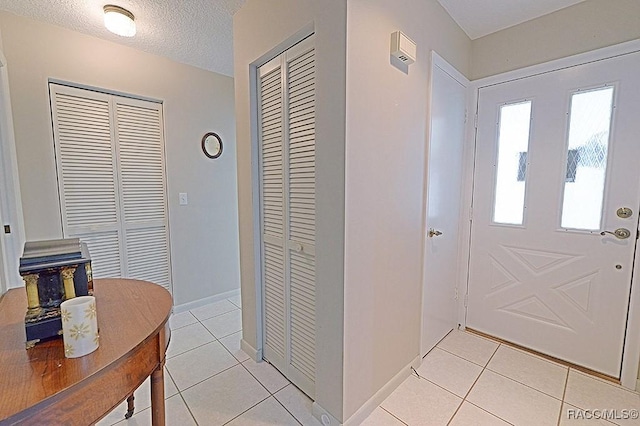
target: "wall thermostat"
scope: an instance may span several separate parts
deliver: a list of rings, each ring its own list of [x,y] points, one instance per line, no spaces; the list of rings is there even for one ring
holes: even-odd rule
[[[391,34],[391,55],[408,65],[414,63],[416,59],[417,47],[414,41],[409,38],[399,30]]]

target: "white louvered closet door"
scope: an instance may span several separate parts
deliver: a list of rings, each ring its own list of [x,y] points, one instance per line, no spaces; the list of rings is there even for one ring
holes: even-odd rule
[[[164,173],[164,147],[162,110],[160,104],[114,96],[117,149],[119,161],[122,219],[126,273],[128,277],[151,281],[170,290],[170,269],[166,193]]]
[[[111,121],[110,95],[51,84],[50,89],[52,114],[62,218],[64,237],[76,237],[87,243],[92,257],[93,277],[123,277],[122,259],[123,243],[120,224],[119,193],[117,178],[115,143]]]
[[[259,69],[261,183],[263,307],[264,356],[309,396],[313,397],[315,392],[315,159],[315,54],[313,39],[308,38]]]
[[[138,100],[54,84],[50,84],[53,125],[64,236],[79,238],[88,245],[92,259],[94,277],[124,277],[149,280],[171,290],[165,178],[162,106],[158,103]]]

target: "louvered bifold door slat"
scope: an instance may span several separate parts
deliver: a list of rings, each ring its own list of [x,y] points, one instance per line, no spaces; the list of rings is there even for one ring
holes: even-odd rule
[[[94,92],[54,84],[50,84],[51,107],[63,227],[64,237],[76,237],[87,243],[91,255],[94,277],[99,278],[121,276],[121,239],[119,223],[117,182],[115,152],[111,123],[109,96]]]
[[[115,103],[116,131],[120,176],[121,203],[125,236],[126,277],[151,281],[164,287],[171,291],[169,247],[165,174],[162,105],[158,103],[116,97]]]
[[[262,241],[263,304],[264,312],[263,332],[264,338],[264,357],[281,370],[286,368],[285,360],[287,349],[285,265],[284,204],[283,137],[283,101],[281,67],[270,62],[262,68],[259,80],[259,133],[261,168],[260,178],[261,200]]]
[[[297,385],[311,396],[314,392],[315,372],[315,314],[315,169],[315,51],[312,45],[287,58],[288,145],[288,214],[290,258],[289,266],[290,286],[290,366],[297,371]]]

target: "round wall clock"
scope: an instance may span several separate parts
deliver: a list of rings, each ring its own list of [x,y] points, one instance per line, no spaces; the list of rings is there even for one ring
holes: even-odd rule
[[[203,136],[201,144],[204,154],[209,158],[213,159],[218,158],[222,154],[223,146],[222,140],[219,135],[213,132],[208,132]]]

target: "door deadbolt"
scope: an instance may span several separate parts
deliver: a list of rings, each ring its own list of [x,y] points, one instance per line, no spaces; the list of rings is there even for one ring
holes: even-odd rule
[[[632,216],[633,212],[630,208],[626,207],[620,207],[616,212],[617,216],[621,218],[628,218]]]
[[[629,238],[631,236],[631,232],[628,229],[624,228],[619,228],[614,231],[603,231],[599,234],[606,237],[606,234],[610,234],[621,240]]]

